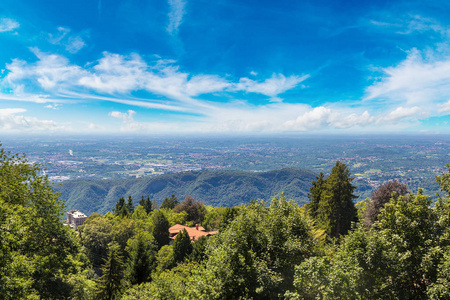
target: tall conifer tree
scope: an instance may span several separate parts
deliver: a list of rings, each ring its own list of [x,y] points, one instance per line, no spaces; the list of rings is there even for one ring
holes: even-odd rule
[[[190,239],[189,235],[185,229],[182,229],[184,230],[178,233],[173,245],[174,255],[175,260],[177,263],[182,262],[183,262],[186,257],[191,254],[191,253],[193,249]]]
[[[342,234],[346,234],[351,227],[351,222],[356,221],[357,219],[357,211],[353,202],[353,199],[357,198],[353,193],[356,188],[351,182],[352,182],[354,178],[350,176],[350,172],[348,167],[340,161],[337,161],[330,174],[324,183],[322,192],[320,196],[320,200],[317,213],[317,218],[330,237],[337,237]]]
[[[127,205],[128,215],[132,215],[132,214],[134,211],[134,206],[133,201],[131,195],[129,195],[128,198]]]
[[[170,226],[168,221],[164,215],[161,211],[156,211],[153,216],[153,228],[152,233],[156,243],[158,245],[158,249],[159,249],[163,246],[169,244],[170,239],[169,238],[169,228]]]
[[[120,253],[120,246],[116,243],[111,243],[109,249],[108,257],[104,264],[102,267],[103,276],[99,278],[97,285],[97,299],[104,299],[106,300],[119,299],[122,287],[122,280],[124,268],[123,258]]]
[[[310,191],[308,194],[308,199],[309,197],[310,201],[307,206],[309,214],[314,218],[318,217],[317,216],[320,201],[322,192],[323,192],[325,180],[324,178],[324,174],[322,172],[316,177],[316,181],[313,181],[311,186]]]

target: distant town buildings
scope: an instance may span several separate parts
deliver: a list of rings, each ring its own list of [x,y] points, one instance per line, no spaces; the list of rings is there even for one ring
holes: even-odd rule
[[[87,216],[83,213],[78,210],[74,209],[71,209],[67,214],[67,224],[71,227],[77,229],[78,227],[78,226],[82,225],[87,218]]]

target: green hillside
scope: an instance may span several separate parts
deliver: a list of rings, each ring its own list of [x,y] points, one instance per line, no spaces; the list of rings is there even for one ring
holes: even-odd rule
[[[111,209],[119,197],[131,195],[136,202],[143,196],[148,196],[157,200],[159,204],[165,197],[175,194],[179,199],[183,199],[186,195],[191,195],[196,199],[208,205],[219,206],[230,206],[242,204],[259,198],[268,200],[283,191],[288,198],[294,199],[301,204],[307,200],[307,193],[316,174],[310,170],[296,169],[283,169],[264,172],[229,171],[216,170],[212,171],[190,171],[173,174],[167,174],[154,177],[120,180],[79,180],[67,181],[54,187],[57,192],[61,193],[61,198],[65,200],[67,209],[76,208],[89,215],[93,212],[105,213]]]

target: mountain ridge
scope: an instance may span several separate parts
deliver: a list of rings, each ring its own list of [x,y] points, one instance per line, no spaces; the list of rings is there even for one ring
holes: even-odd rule
[[[227,170],[211,170],[191,171],[140,178],[122,179],[112,179],[102,180],[98,179],[88,180],[70,180],[54,186],[54,190],[60,193],[62,199],[66,201],[66,208],[71,209],[75,208],[89,215],[94,212],[103,214],[112,209],[117,200],[121,197],[127,197],[131,195],[136,206],[142,196],[157,200],[159,205],[165,197],[175,194],[181,202],[187,194],[208,205],[219,206],[232,206],[250,202],[259,198],[268,200],[284,191],[287,198],[291,198],[302,204],[307,201],[307,194],[312,181],[316,178],[316,173],[310,170],[289,168],[259,172]]]

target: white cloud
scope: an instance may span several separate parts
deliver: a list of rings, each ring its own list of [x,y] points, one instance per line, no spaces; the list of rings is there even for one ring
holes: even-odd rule
[[[399,107],[394,110],[390,112],[386,116],[381,118],[378,122],[390,122],[394,123],[404,119],[407,118],[418,115],[423,112],[420,108],[416,106],[416,107],[405,108],[403,107]]]
[[[5,32],[12,31],[20,27],[20,24],[16,21],[12,19],[7,18],[4,18],[0,19],[0,32]]]
[[[374,123],[376,119],[375,117],[370,115],[369,111],[365,111],[360,115],[353,113],[346,115],[340,116],[332,120],[332,124],[334,127],[343,129],[346,128],[351,128],[357,126],[363,127],[366,126],[370,125]]]
[[[321,106],[313,109],[304,113],[296,118],[295,120],[291,120],[284,123],[284,127],[289,130],[298,130],[303,131],[313,129],[319,129],[323,128],[327,126],[332,113],[331,109]]]
[[[56,35],[50,34],[49,35],[49,42],[56,45],[61,45],[65,47],[66,51],[73,54],[78,52],[80,50],[86,45],[83,39],[79,36],[69,36],[71,30],[68,28],[63,27],[59,27],[57,28],[58,32]]]
[[[62,104],[53,103],[55,104],[49,104],[44,107],[47,108],[55,110],[59,110],[59,109],[61,105]]]
[[[301,82],[305,80],[311,76],[309,75],[298,76],[294,75],[286,77],[282,74],[273,74],[271,78],[269,78],[262,82],[258,82],[254,80],[247,78],[241,78],[237,84],[232,89],[255,93],[259,93],[271,97],[276,98],[280,94],[290,89],[294,88]]]
[[[440,102],[450,97],[450,57],[443,57],[439,59],[432,57],[423,58],[422,53],[416,49],[412,49],[409,53],[406,59],[396,66],[382,69],[384,76],[380,82],[378,82],[367,88],[367,95],[365,100],[383,99],[391,102],[404,103],[407,105],[414,105],[423,104],[432,106],[435,110]]]
[[[134,120],[134,116],[136,112],[132,110],[129,110],[125,113],[117,111],[113,111],[109,113],[109,116],[122,120],[122,125],[120,129],[121,131],[130,132],[143,132],[148,131],[152,128],[151,127],[148,123],[137,122]]]
[[[127,113],[123,113],[118,111],[113,111],[109,113],[109,116],[111,116],[115,118],[117,118],[123,121],[124,122],[133,122],[134,120],[133,116],[137,113],[136,112],[132,110],[128,110],[128,112]]]
[[[132,54],[128,56],[104,52],[103,57],[96,62],[86,64],[85,68],[73,64],[65,57],[60,55],[44,53],[36,48],[31,48],[39,60],[31,63],[15,58],[12,63],[6,65],[8,72],[2,83],[7,89],[12,90],[14,96],[37,95],[36,90],[40,89],[48,93],[40,95],[39,100],[63,97],[67,99],[96,99],[116,102],[121,101],[126,101],[148,107],[157,105],[160,109],[180,107],[172,110],[191,111],[199,113],[205,109],[210,109],[213,105],[207,101],[195,99],[201,95],[221,92],[222,96],[241,90],[248,92],[264,94],[277,101],[277,95],[295,87],[300,82],[306,79],[310,75],[286,77],[282,74],[276,74],[260,83],[243,77],[237,82],[233,82],[226,78],[210,74],[201,74],[193,75],[181,71],[174,61],[161,59],[148,63],[137,54]],[[137,91],[146,91],[159,96],[165,96],[170,100],[146,99],[132,99],[131,94]],[[37,101],[33,96],[31,101]]]
[[[168,2],[170,10],[168,15],[169,19],[169,24],[167,28],[167,31],[172,35],[177,34],[178,32],[179,26],[181,25],[183,17],[185,13],[185,9],[186,3],[184,0],[168,0]]]
[[[86,45],[83,39],[79,36],[74,36],[76,37],[70,37],[68,40],[67,45],[66,43],[65,48],[68,52],[72,53],[76,53],[80,50]]]
[[[29,80],[37,82],[44,90],[51,91],[63,91],[70,88],[85,71],[76,65],[70,65],[68,59],[62,56],[53,54],[47,54],[42,52],[36,48],[31,49],[39,59],[36,63],[28,63],[22,60],[14,59],[12,63],[5,65],[9,72],[5,79],[5,81],[14,89],[18,88],[19,90],[25,80]]]
[[[8,108],[6,109],[0,109],[0,130],[13,130],[42,131],[62,129],[53,121],[49,120],[40,120],[34,117],[30,117],[19,114],[25,113],[27,111],[25,109],[17,108]]]
[[[448,101],[440,105],[439,106],[439,112],[441,113],[450,112],[450,100],[448,100]]]
[[[359,115],[356,113],[346,110],[339,110],[328,108],[330,107],[319,106],[307,111],[299,116],[294,120],[286,121],[282,126],[288,130],[299,130],[297,131],[315,130],[329,128],[343,129],[357,127],[362,127],[371,125],[375,122],[376,118],[366,111]]]

